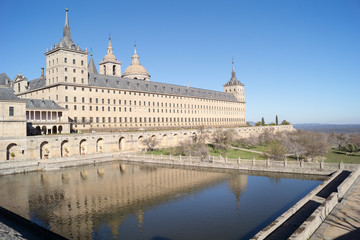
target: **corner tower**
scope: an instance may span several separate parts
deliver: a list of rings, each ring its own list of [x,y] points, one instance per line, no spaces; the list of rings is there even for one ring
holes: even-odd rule
[[[236,75],[234,68],[234,61],[232,61],[232,71],[231,78],[224,86],[224,91],[228,93],[232,93],[236,98],[239,102],[245,102],[244,84],[237,80]]]
[[[46,85],[54,84],[60,82],[66,82],[88,84],[88,78],[87,57],[88,53],[87,50],[82,50],[79,46],[74,44],[73,40],[71,38],[71,32],[69,24],[68,11],[70,10],[65,9],[66,13],[65,20],[65,24],[63,30],[63,37],[58,44],[54,44],[49,51],[48,49],[45,54],[46,58]]]
[[[113,49],[111,45],[111,38],[109,35],[109,42],[107,50],[107,54],[105,55],[103,60],[99,63],[100,67],[100,74],[104,75],[119,76],[120,78],[121,74],[121,63],[120,61],[116,59],[115,55],[113,53]]]

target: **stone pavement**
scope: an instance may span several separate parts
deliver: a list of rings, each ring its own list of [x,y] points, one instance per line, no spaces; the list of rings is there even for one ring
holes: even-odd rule
[[[335,239],[339,240],[346,239],[360,239],[360,178],[359,176],[353,185],[344,196],[343,200],[339,203],[315,232],[309,240],[326,240]]]

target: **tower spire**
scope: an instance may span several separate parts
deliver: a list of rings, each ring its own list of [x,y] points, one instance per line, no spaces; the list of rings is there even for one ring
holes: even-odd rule
[[[140,64],[139,61],[139,56],[137,54],[136,46],[136,42],[135,40],[134,47],[134,55],[132,57],[132,64]]]
[[[60,43],[64,46],[70,48],[74,47],[75,45],[72,40],[71,37],[71,32],[69,24],[68,13],[69,9],[67,8],[64,10],[66,11],[65,24],[63,30],[63,38],[62,38]]]

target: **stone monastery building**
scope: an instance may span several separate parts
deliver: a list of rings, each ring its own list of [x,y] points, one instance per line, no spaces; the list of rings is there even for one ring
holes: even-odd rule
[[[29,135],[76,131],[80,132],[103,131],[117,131],[127,129],[148,129],[175,128],[207,126],[224,126],[228,127],[245,125],[245,101],[244,84],[237,80],[233,65],[231,78],[224,86],[224,92],[214,91],[150,81],[150,75],[140,63],[135,44],[132,62],[121,74],[121,62],[114,55],[110,37],[106,55],[100,63],[98,72],[91,54],[88,62],[89,52],[75,45],[71,37],[68,15],[68,9],[66,9],[65,25],[63,29],[63,38],[45,52],[46,60],[46,68],[39,78],[29,81],[22,75],[17,75],[12,83],[4,73],[0,78],[4,83],[0,86],[7,95],[0,96],[0,103],[4,116],[2,121],[5,125],[14,120],[15,115],[22,116],[15,121],[20,121],[23,131],[17,135]],[[17,103],[22,103],[21,107],[17,107]],[[0,132],[0,136],[4,136],[4,132]],[[13,88],[13,93],[8,91]],[[25,122],[27,127],[25,132]]]

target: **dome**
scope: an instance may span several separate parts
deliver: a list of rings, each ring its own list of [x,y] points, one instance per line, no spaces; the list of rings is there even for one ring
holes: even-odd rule
[[[146,69],[141,65],[140,64],[138,65],[131,65],[126,68],[123,74],[123,77],[135,75],[143,75],[148,77],[150,76]]]
[[[137,55],[136,48],[136,43],[135,46],[134,54],[132,57],[132,61],[131,65],[126,68],[122,76],[122,77],[127,78],[144,80],[149,81],[150,77],[150,76],[146,69],[140,64],[139,60],[139,56]]]

